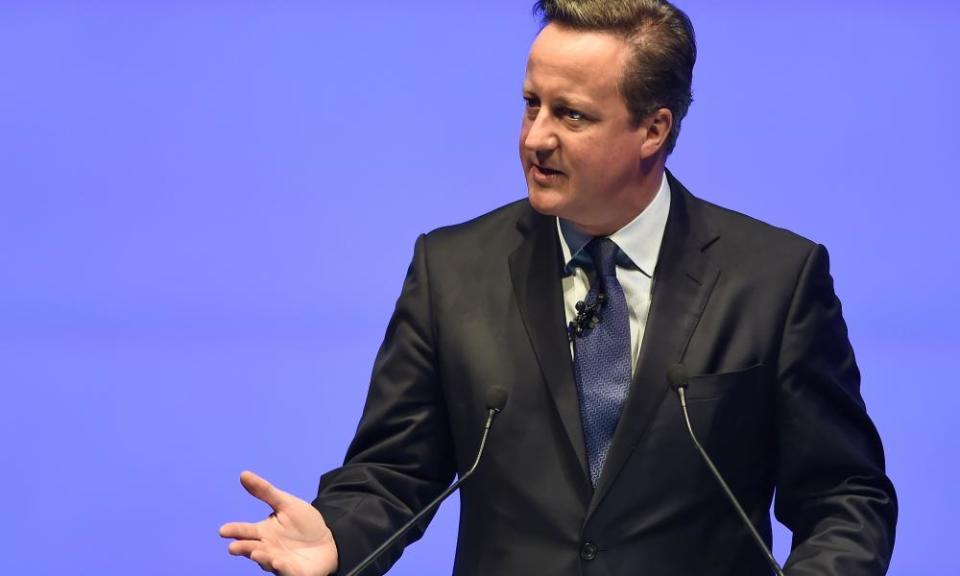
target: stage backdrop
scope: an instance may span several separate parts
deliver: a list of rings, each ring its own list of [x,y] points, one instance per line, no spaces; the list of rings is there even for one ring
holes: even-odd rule
[[[268,511],[241,490],[237,474],[248,467],[309,500],[322,472],[339,464],[360,414],[370,368],[419,233],[473,217],[526,194],[516,150],[525,54],[538,29],[526,2],[513,0],[320,2],[156,2],[6,0],[0,7],[0,430],[3,571],[11,574],[232,575],[261,573],[253,563],[228,556],[216,529],[227,520],[258,520]],[[820,241],[832,252],[832,268],[863,374],[863,394],[882,435],[902,506],[891,575],[914,576],[954,574],[958,435],[951,426],[960,396],[955,366],[958,347],[957,195],[960,5],[943,0],[774,3],[691,0],[683,4],[697,28],[700,52],[692,107],[670,166],[694,193]],[[452,566],[458,503],[447,502],[422,541],[408,550],[391,574],[445,574]],[[776,533],[776,556],[786,558],[790,534]]]

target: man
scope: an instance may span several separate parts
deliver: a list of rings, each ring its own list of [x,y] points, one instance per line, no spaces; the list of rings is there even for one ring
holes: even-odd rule
[[[232,553],[248,556],[267,570],[286,575],[345,573],[469,467],[478,446],[487,387],[496,383],[509,389],[509,406],[500,416],[477,474],[463,486],[456,575],[760,575],[771,570],[691,443],[666,375],[670,366],[682,362],[690,375],[687,396],[693,426],[762,536],[770,542],[769,510],[776,490],[775,513],[795,534],[786,572],[791,575],[884,575],[893,548],[896,496],[884,470],[882,447],[859,394],[859,377],[822,246],[693,197],[664,167],[688,107],[695,52],[693,29],[685,15],[664,0],[542,0],[536,7],[546,23],[530,51],[523,91],[526,104],[519,145],[530,197],[463,224],[422,235],[374,369],[365,411],[343,467],[323,476],[313,505],[280,491],[249,472],[241,475],[244,486],[276,511],[267,521],[223,526]],[[383,574],[420,531],[415,531],[367,571]]]

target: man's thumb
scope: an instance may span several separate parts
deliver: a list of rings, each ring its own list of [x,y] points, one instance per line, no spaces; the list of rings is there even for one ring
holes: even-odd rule
[[[243,471],[240,476],[241,485],[253,496],[267,504],[276,511],[282,504],[288,496],[285,492],[276,488],[266,480],[251,471]]]

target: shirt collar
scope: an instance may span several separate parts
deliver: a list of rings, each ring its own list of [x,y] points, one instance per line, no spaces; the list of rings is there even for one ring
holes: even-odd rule
[[[652,278],[656,265],[670,207],[670,188],[665,172],[660,187],[650,204],[630,222],[610,236],[627,258],[646,275]],[[575,266],[574,260],[593,237],[581,231],[568,221],[557,218],[558,233],[564,260],[564,276],[572,274]]]

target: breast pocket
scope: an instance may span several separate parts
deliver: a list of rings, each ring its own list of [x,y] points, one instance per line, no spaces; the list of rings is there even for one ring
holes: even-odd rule
[[[769,385],[768,366],[758,364],[739,370],[720,373],[690,375],[686,395],[691,425],[698,439],[736,492],[749,485],[767,485],[772,473],[772,455],[775,451],[776,434],[773,426],[775,418],[774,386]],[[707,490],[718,490],[711,479],[704,484]]]
[[[686,398],[691,401],[698,400],[708,400],[757,390],[763,379],[765,365],[761,364],[757,364],[740,370],[721,373],[690,375],[685,393]]]

